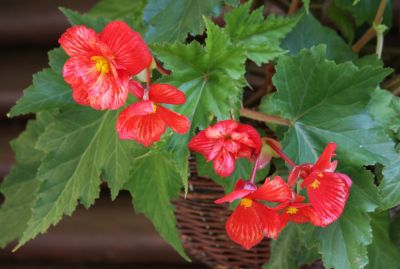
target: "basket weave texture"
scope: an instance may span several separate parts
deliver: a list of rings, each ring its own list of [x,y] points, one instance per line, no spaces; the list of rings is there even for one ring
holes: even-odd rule
[[[264,240],[258,245],[250,250],[246,250],[229,239],[225,230],[225,223],[231,213],[228,204],[217,205],[213,202],[224,195],[223,189],[218,185],[208,178],[201,177],[197,174],[195,161],[191,159],[189,163],[191,173],[189,181],[189,188],[190,190],[185,200],[183,192],[175,203],[178,226],[181,233],[181,237],[184,247],[191,257],[215,269],[255,269],[262,268],[262,265],[268,261],[270,254],[270,244],[269,240]]]

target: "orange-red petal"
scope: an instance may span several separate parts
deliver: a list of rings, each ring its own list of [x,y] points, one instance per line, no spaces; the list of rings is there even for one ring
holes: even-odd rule
[[[243,144],[247,146],[247,147],[251,147],[254,151],[253,153],[253,157],[256,158],[261,150],[262,143],[261,138],[259,134],[255,128],[250,125],[246,124],[240,124],[234,131],[232,135],[233,140],[234,140]]]
[[[222,177],[227,177],[231,175],[234,172],[236,160],[233,155],[223,148],[216,157],[213,162],[213,166],[216,173],[217,174]]]
[[[156,109],[156,114],[157,114],[163,119],[167,126],[171,128],[174,131],[180,134],[183,134],[189,131],[190,127],[190,123],[189,119],[185,116],[174,112],[173,111],[163,107],[163,106],[158,105]]]
[[[232,133],[239,125],[236,121],[232,120],[224,120],[218,122],[212,126],[210,126],[204,130],[207,137],[211,139],[217,139],[224,138]]]
[[[264,205],[248,198],[244,198],[241,203],[240,203],[226,222],[226,231],[231,240],[243,246],[244,248],[249,249],[258,244],[265,236],[267,237],[276,239],[278,235],[280,226],[279,217],[276,211],[270,209]]]
[[[142,99],[144,94],[144,90],[143,86],[137,81],[132,79],[129,81],[128,88],[129,93],[133,94],[136,98],[141,99]]]
[[[153,103],[149,101],[141,101],[131,105],[123,111],[121,113],[118,118],[116,126],[117,131],[120,139],[131,139],[137,141],[145,146],[149,146],[153,143],[159,141],[162,135],[166,129],[166,125],[162,118],[156,113],[153,113]]]
[[[96,71],[96,67],[94,62],[87,58],[81,57],[73,57],[68,59],[63,68],[63,76],[65,80],[71,87],[73,91],[73,98],[78,104],[90,106],[95,109],[100,110],[112,109],[117,109],[126,103],[128,92],[127,87],[128,81],[128,77],[123,74],[117,78],[110,72],[106,74]]]
[[[262,200],[270,202],[287,202],[293,198],[293,192],[282,178],[276,175],[270,182],[270,178],[266,178],[265,183],[254,192],[249,195],[253,199]]]
[[[117,69],[124,69],[130,76],[135,75],[151,65],[152,58],[151,54],[146,44],[139,33],[135,32],[125,23],[121,21],[115,21],[108,24],[99,35],[100,40],[107,44],[113,53],[113,56]]]
[[[186,102],[186,98],[184,93],[175,87],[171,85],[167,84],[152,84],[150,87],[149,95],[149,99],[156,103],[174,104],[176,105],[183,104]]]
[[[325,226],[337,220],[342,213],[349,195],[349,186],[345,179],[333,172],[327,172],[315,171],[306,178],[301,186],[306,188],[310,203],[318,216],[322,225],[319,226]]]
[[[238,199],[240,199],[246,196],[257,189],[257,187],[253,184],[247,181],[242,180],[244,179],[239,179],[236,183],[233,191],[230,193],[215,201],[216,204],[220,204],[226,202],[232,202]]]
[[[246,249],[250,249],[254,246],[258,244],[264,237],[264,229],[263,224],[259,218],[259,214],[254,206],[255,202],[253,201],[251,207],[246,207],[239,205],[234,211],[228,219],[226,223],[226,230],[228,235],[231,240],[239,244]]]
[[[85,26],[79,25],[68,28],[66,32],[61,36],[58,42],[64,50],[70,57],[81,56],[85,56],[89,57],[96,54],[96,52],[99,52],[99,44],[101,43],[96,33],[93,29],[88,28]]]
[[[313,167],[314,170],[328,170],[332,172],[335,170],[336,166],[335,162],[334,165],[333,171],[332,168],[331,158],[335,155],[336,143],[330,142],[332,143],[328,143],[323,152]]]
[[[211,139],[207,137],[205,131],[201,131],[191,139],[188,145],[190,150],[197,152],[201,154],[209,161],[213,160],[219,153],[223,145],[223,142],[219,142],[219,141],[215,139]]]

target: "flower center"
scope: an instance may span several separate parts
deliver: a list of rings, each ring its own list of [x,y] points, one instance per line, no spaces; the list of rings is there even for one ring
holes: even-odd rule
[[[241,200],[240,205],[246,208],[248,208],[252,206],[253,201],[251,199],[245,198]]]
[[[157,105],[153,103],[153,113],[156,113],[157,109]]]
[[[319,180],[315,179],[310,185],[310,187],[314,189],[314,190],[318,188],[319,188],[320,184],[321,184]]]
[[[297,214],[298,210],[299,212],[298,208],[291,206],[287,208],[286,212],[287,214],[291,214],[292,215]]]
[[[109,73],[110,69],[110,65],[108,60],[105,57],[101,56],[92,56],[91,59],[93,61],[96,63],[96,71],[102,73],[102,74],[106,74]]]

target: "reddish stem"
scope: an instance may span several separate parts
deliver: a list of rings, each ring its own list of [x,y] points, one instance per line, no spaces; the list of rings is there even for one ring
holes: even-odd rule
[[[148,99],[149,101],[149,93],[151,81],[150,73],[150,69],[148,68],[146,68],[146,87],[144,91],[143,100],[147,101]]]
[[[157,61],[156,60],[156,65],[157,69],[161,74],[166,75],[170,75],[172,72],[171,71],[166,69]]]
[[[253,185],[255,182],[255,178],[257,170],[259,159],[260,156],[259,155],[255,161],[252,171],[250,181]]]
[[[286,162],[292,167],[296,167],[297,166],[295,162],[294,162],[278,147],[273,143],[271,141],[265,140],[268,145]]]

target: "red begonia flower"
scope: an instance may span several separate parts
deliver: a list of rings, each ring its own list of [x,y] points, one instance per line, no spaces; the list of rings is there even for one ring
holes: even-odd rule
[[[292,222],[300,224],[310,222],[317,226],[321,226],[320,220],[316,213],[309,203],[303,203],[305,196],[297,195],[294,201],[283,203],[275,208],[274,209],[280,211],[280,231],[286,226],[288,222]]]
[[[174,131],[181,134],[186,133],[190,128],[190,120],[184,116],[174,112],[160,105],[160,103],[171,104],[183,104],[186,100],[184,93],[172,86],[167,84],[152,84],[149,89],[148,96],[142,100],[134,103],[121,112],[117,121],[116,128],[120,139],[131,139],[137,141],[145,146],[149,146],[153,143],[159,141],[168,126]],[[139,98],[143,98],[145,91],[138,82],[130,82],[130,92]]]
[[[63,34],[59,40],[60,45],[71,58],[66,61],[63,70],[63,76],[65,80],[71,87],[73,91],[73,98],[79,104],[89,106],[97,110],[116,109],[122,106],[126,101],[128,94],[128,85],[130,77],[140,72],[151,64],[152,57],[147,46],[138,33],[131,30],[127,24],[121,21],[115,21],[108,24],[101,33],[97,34],[94,30],[83,26],[74,26],[70,28]]]
[[[249,198],[243,198],[240,203],[228,219],[225,226],[228,235],[231,240],[241,245],[246,249],[250,249],[261,241],[265,236],[271,238],[277,238],[279,227],[279,217],[277,212],[258,202]]]
[[[350,188],[352,184],[351,180],[347,175],[335,172],[337,165],[337,161],[331,161],[331,158],[335,155],[336,143],[329,143],[315,164],[305,164],[295,167],[289,176],[289,185],[293,186],[299,177],[304,179],[301,186],[306,189],[310,204],[320,219],[320,226],[326,226],[337,220],[342,213],[349,195]]]
[[[249,249],[260,242],[265,236],[276,239],[278,235],[280,227],[279,217],[277,211],[272,209],[256,200],[271,202],[285,202],[292,198],[292,191],[280,177],[275,177],[271,182],[269,178],[266,179],[264,184],[258,189],[252,183],[239,179],[235,186],[234,190],[229,194],[215,201],[218,204],[226,202],[233,202],[234,200],[241,199],[239,204],[226,222],[226,231],[231,240],[243,246],[244,248]]]
[[[246,158],[255,160],[257,158],[261,148],[261,140],[259,134],[251,125],[241,124],[233,120],[223,120],[199,132],[189,143],[189,148],[193,151],[199,152],[209,161],[213,161],[214,171],[221,176],[226,177],[232,174],[235,168],[235,163],[238,158]]]
[[[310,203],[319,217],[320,218],[321,226],[326,226],[335,221],[339,218],[343,211],[348,198],[351,184],[351,179],[346,175],[339,173],[320,171],[313,171],[309,176],[305,178],[302,184],[303,189],[305,186]]]

